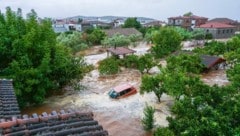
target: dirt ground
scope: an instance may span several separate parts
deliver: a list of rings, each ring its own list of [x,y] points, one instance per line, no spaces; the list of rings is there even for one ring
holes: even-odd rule
[[[76,109],[82,111],[92,111],[94,114],[96,120],[102,125],[104,129],[108,131],[110,136],[150,136],[151,134],[144,131],[141,124],[141,120],[143,116],[143,110],[146,104],[154,106],[156,110],[155,115],[155,126],[167,126],[168,124],[166,117],[171,115],[170,108],[173,103],[173,99],[165,94],[161,97],[161,103],[157,102],[157,99],[153,93],[143,94],[145,95],[140,95],[139,92],[136,94],[125,98],[116,100],[108,97],[107,92],[113,87],[120,84],[127,83],[131,84],[136,87],[138,91],[140,86],[141,80],[141,74],[139,71],[132,69],[123,69],[120,73],[116,75],[104,77],[100,77],[98,71],[94,70],[87,74],[84,78],[80,83],[85,86],[85,89],[80,91],[71,91],[62,95],[52,97],[47,99],[47,100],[44,104],[40,106],[30,107],[22,111],[22,113],[33,114],[31,113],[36,113],[40,114],[44,111],[49,112],[53,110],[66,109]],[[213,71],[209,73],[202,76],[202,80],[206,83],[211,85],[214,84],[224,85],[228,83],[224,69],[217,71]],[[96,65],[98,61],[99,61],[107,57],[107,55],[105,52],[101,52],[101,47],[97,47],[93,51],[91,50],[83,52],[87,55],[85,58],[86,62],[90,64]],[[136,54],[140,55],[146,53],[150,46],[146,45],[145,43],[141,43],[139,46],[132,48],[137,51]],[[163,60],[161,63],[166,64]],[[94,54],[91,52],[95,52]]]

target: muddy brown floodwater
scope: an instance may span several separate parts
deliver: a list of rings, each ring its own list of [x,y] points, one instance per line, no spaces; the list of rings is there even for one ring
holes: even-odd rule
[[[121,99],[116,100],[108,97],[107,92],[114,86],[124,83],[128,83],[134,85],[139,91],[139,87],[141,80],[141,74],[139,71],[131,69],[122,69],[122,72],[114,76],[104,77],[99,77],[99,74],[97,70],[94,70],[85,76],[81,83],[85,85],[85,90],[78,92],[73,92],[59,96],[49,98],[42,106],[33,107],[26,109],[21,112],[24,114],[31,114],[35,112],[40,114],[44,111],[51,111],[55,109],[75,109],[83,111],[93,111],[96,120],[108,131],[110,136],[147,136],[151,135],[143,130],[141,123],[141,119],[143,116],[143,109],[146,103],[153,106],[157,109],[155,115],[156,122],[155,125],[162,126],[167,126],[168,122],[166,121],[166,117],[170,115],[169,107],[172,103],[172,99],[168,96],[164,94],[162,98],[162,102],[158,103],[156,98],[154,94],[152,93],[141,95],[138,93],[134,95]]]
[[[150,136],[151,134],[144,131],[141,124],[141,120],[143,116],[143,110],[146,104],[155,107],[156,111],[154,117],[155,115],[155,126],[168,126],[168,121],[167,123],[166,117],[171,116],[170,108],[173,103],[173,99],[165,94],[162,95],[161,99],[161,103],[158,103],[156,98],[154,94],[152,93],[141,95],[138,93],[122,99],[115,100],[108,97],[107,92],[113,87],[120,84],[128,83],[136,87],[138,91],[140,86],[141,80],[141,74],[139,71],[132,69],[124,69],[122,68],[120,73],[116,75],[103,77],[99,76],[98,70],[94,70],[87,74],[80,83],[85,86],[85,89],[80,91],[69,91],[62,95],[58,95],[53,97],[48,98],[43,105],[33,107],[29,107],[23,110],[22,109],[22,114],[29,114],[36,113],[40,114],[43,112],[51,112],[52,110],[69,109],[75,109],[81,111],[92,111],[94,114],[94,118],[102,125],[104,129],[108,131],[110,136]],[[224,85],[228,83],[224,69],[217,71],[212,71],[207,74],[202,75],[202,80],[206,83],[211,85],[214,84]],[[97,65],[97,62],[107,57],[106,53],[100,51],[96,51],[101,54],[95,54],[86,56],[85,59],[89,64]],[[146,44],[142,43],[133,49],[137,50],[136,54],[140,55],[145,53],[150,48]],[[162,65],[166,65],[166,63],[163,59],[161,62]],[[99,50],[99,47],[96,49]]]

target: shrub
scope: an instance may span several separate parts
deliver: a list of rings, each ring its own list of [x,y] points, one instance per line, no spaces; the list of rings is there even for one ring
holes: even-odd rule
[[[157,65],[152,54],[146,54],[144,55],[139,57],[138,62],[138,69],[141,73],[145,72],[143,71],[146,70],[147,74],[152,67]]]
[[[151,131],[153,127],[154,123],[154,115],[155,109],[152,107],[148,105],[146,105],[146,107],[144,109],[144,116],[142,120],[141,121],[143,126],[146,131]]]
[[[122,61],[119,62],[123,64],[121,65],[127,68],[137,68],[138,66],[138,56],[136,55],[130,55],[126,56]]]
[[[105,38],[102,42],[103,45],[108,46],[118,46],[116,47],[121,46],[126,46],[130,44],[131,42],[129,38],[123,35],[117,34],[115,35],[114,36],[109,38]]]
[[[174,136],[174,134],[171,130],[167,128],[163,128],[159,127],[160,128],[157,128],[154,132],[153,136]]]
[[[119,69],[119,64],[117,60],[116,61],[114,57],[110,57],[112,58],[108,58],[101,61],[99,65],[98,69],[101,75],[109,75],[118,73]]]

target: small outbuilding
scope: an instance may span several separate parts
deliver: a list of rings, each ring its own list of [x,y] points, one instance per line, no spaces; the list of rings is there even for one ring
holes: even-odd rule
[[[115,47],[111,48],[108,48],[107,51],[107,55],[108,57],[110,52],[111,54],[111,55],[119,57],[121,56],[124,57],[129,54],[133,54],[137,51],[128,48],[126,47]]]
[[[220,57],[215,56],[203,55],[201,57],[202,64],[204,64],[205,68],[208,70],[212,69],[216,69],[216,70],[222,67],[224,68],[226,65],[226,60]]]
[[[227,67],[226,61],[225,59],[217,56],[205,55],[200,55],[201,62],[204,66],[205,71],[208,71],[212,69],[218,70],[219,69],[225,69],[226,65]],[[190,51],[178,51],[180,52],[175,52],[174,55],[178,55],[183,54],[193,55],[194,53]]]

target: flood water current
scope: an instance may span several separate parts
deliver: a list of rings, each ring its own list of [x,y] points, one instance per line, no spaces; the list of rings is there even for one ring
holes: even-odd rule
[[[49,113],[54,110],[58,111],[62,109],[72,109],[82,111],[92,111],[94,114],[94,119],[98,121],[102,125],[104,129],[108,131],[110,136],[150,136],[151,134],[144,131],[141,124],[141,119],[143,116],[143,110],[145,105],[147,104],[151,106],[154,106],[156,110],[155,115],[155,126],[167,126],[168,124],[166,117],[171,115],[170,111],[170,107],[173,103],[173,99],[165,94],[164,93],[161,99],[161,103],[157,102],[156,96],[152,93],[141,95],[138,93],[134,95],[121,99],[115,100],[108,97],[107,92],[113,87],[120,84],[124,83],[128,83],[136,87],[138,91],[140,86],[141,80],[141,74],[139,71],[131,69],[121,69],[121,72],[117,75],[105,77],[100,77],[98,71],[94,70],[87,74],[84,78],[80,83],[84,86],[84,90],[70,91],[47,99],[44,104],[37,106],[33,106],[22,110],[22,114],[29,114],[36,113],[40,114],[43,112],[47,112]],[[220,70],[216,71],[211,71],[208,73],[202,75],[202,80],[206,83],[211,85],[216,84],[222,85],[226,85],[228,81],[224,70]],[[103,59],[107,57],[106,53],[103,53],[95,55],[90,55],[85,57],[86,61],[87,62],[96,66],[98,61]],[[138,54],[143,54],[150,48],[143,45],[136,48]]]

